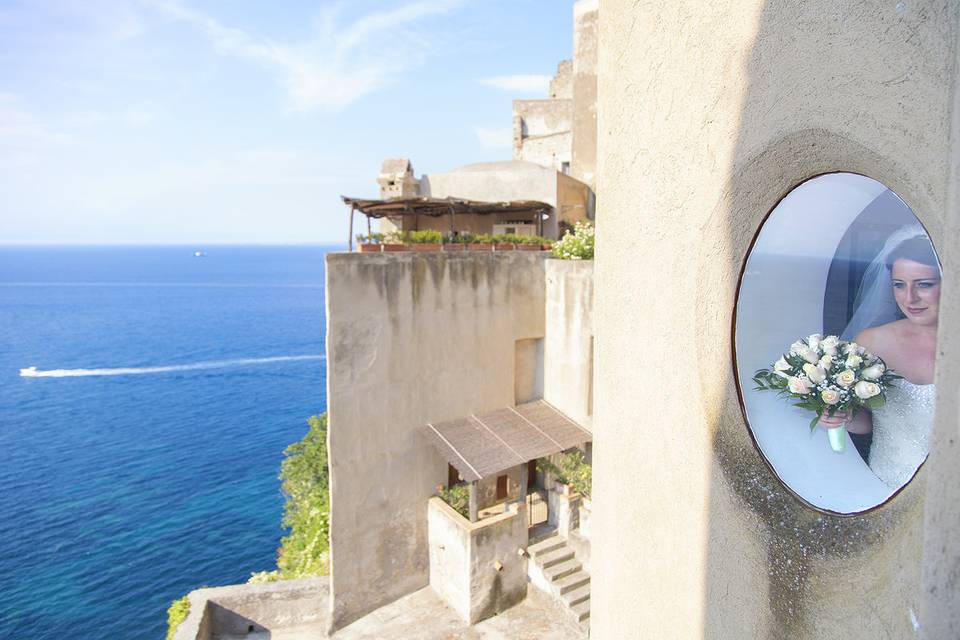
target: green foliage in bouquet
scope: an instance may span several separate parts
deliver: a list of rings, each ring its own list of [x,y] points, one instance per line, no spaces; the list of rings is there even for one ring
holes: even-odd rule
[[[290,533],[283,538],[278,552],[277,569],[273,571],[253,573],[249,582],[267,582],[328,574],[329,528],[329,477],[327,447],[327,418],[326,413],[308,418],[309,431],[303,439],[286,448],[279,478],[282,482],[282,490],[286,497],[282,526],[290,529]]]
[[[816,413],[809,425],[812,432],[824,414],[831,417],[840,412],[846,412],[852,419],[861,409],[877,409],[886,403],[885,391],[900,377],[887,367],[883,360],[855,343],[841,340],[836,336],[823,337],[817,333],[793,343],[788,352],[768,369],[759,369],[753,377],[755,391],[775,391],[779,396],[794,402],[793,406]]]
[[[573,260],[592,260],[594,257],[595,233],[593,224],[588,221],[578,221],[572,233],[568,231],[561,239],[553,243],[551,250],[554,258]]]
[[[438,493],[440,498],[465,518],[469,518],[469,486],[464,484],[460,484],[447,488],[441,489]]]
[[[561,454],[557,465],[545,458],[537,459],[537,469],[550,474],[561,483],[569,485],[573,491],[590,498],[592,489],[592,466],[588,464],[582,451],[576,450],[570,453]]]

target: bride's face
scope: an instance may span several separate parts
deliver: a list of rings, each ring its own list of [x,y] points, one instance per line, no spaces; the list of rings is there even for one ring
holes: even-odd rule
[[[936,326],[938,321],[940,289],[940,273],[938,268],[902,258],[894,262],[891,275],[894,296],[899,307],[909,321],[919,325]]]

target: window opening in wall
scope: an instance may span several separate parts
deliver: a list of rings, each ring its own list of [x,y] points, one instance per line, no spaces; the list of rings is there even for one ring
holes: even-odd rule
[[[796,495],[815,508],[838,514],[860,513],[886,502],[912,478],[928,453],[935,395],[933,384],[941,273],[935,249],[924,227],[905,203],[881,183],[859,174],[835,173],[812,178],[795,188],[773,209],[759,231],[744,266],[737,298],[735,336],[736,377],[746,420],[757,447],[781,481]]]
[[[496,499],[499,500],[507,498],[508,494],[508,485],[507,483],[508,479],[508,475],[501,475],[497,477],[496,486]]]

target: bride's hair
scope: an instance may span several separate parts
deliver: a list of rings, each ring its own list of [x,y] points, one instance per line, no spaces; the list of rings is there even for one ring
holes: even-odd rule
[[[893,264],[899,259],[905,259],[939,269],[939,263],[929,238],[925,235],[911,237],[894,248],[887,257],[886,262],[887,269],[892,272]]]

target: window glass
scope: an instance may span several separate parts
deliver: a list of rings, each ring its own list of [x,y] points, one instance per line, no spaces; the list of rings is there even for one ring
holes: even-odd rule
[[[860,175],[837,172],[808,180],[791,191],[776,207],[765,222],[746,261],[737,300],[735,341],[737,376],[747,422],[760,451],[781,480],[804,501],[820,509],[841,513],[856,513],[881,504],[911,479],[928,454],[935,390],[933,382],[941,271],[929,236],[906,204],[880,182]]]

